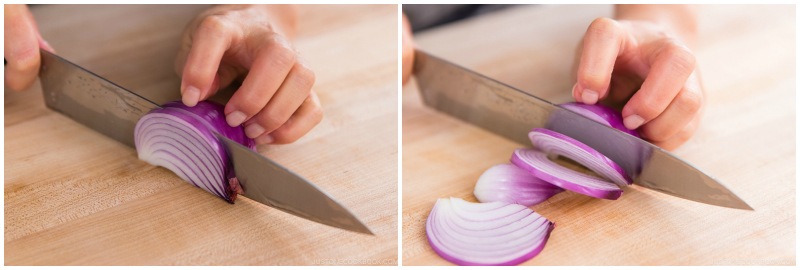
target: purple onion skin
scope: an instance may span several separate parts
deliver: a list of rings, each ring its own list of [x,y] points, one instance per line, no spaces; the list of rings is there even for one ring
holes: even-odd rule
[[[540,128],[534,128],[528,133],[535,148],[539,150],[552,150],[550,149],[543,149],[533,141],[532,133],[539,133],[558,139],[582,149],[588,153],[595,159],[602,161],[619,174],[626,185],[631,185],[633,181],[623,168],[603,154],[595,150],[591,147],[571,137],[548,129]],[[618,183],[615,181],[611,181],[620,185],[623,183]],[[589,166],[585,164],[581,164],[587,167]]]
[[[428,242],[431,247],[440,257],[457,265],[466,266],[511,266],[518,265],[535,257],[543,250],[550,237],[551,233],[555,227],[555,223],[547,219],[543,216],[539,215],[540,217],[545,219],[547,228],[543,238],[541,244],[529,252],[521,256],[508,261],[500,262],[493,264],[478,263],[471,261],[467,258],[457,257],[446,252],[436,244],[434,243],[432,238],[439,238],[435,235],[445,233],[438,230],[432,226],[432,221],[437,221],[437,209],[439,201],[437,200],[426,221],[426,234]],[[531,210],[532,214],[536,214],[536,213]],[[457,199],[455,198],[450,198],[450,200]],[[478,212],[474,212],[472,213],[479,214]]]
[[[210,101],[200,101],[196,106],[192,107],[187,106],[180,101],[172,101],[161,106],[165,108],[178,108],[190,112],[204,120],[210,125],[211,129],[230,139],[239,143],[251,149],[256,150],[256,145],[253,139],[248,138],[245,134],[243,125],[232,127],[227,124],[225,117],[223,105]]]
[[[227,179],[223,182],[227,195],[224,199],[230,203],[234,202],[238,194],[243,192],[238,180],[235,175],[232,164],[224,147],[213,135],[214,131],[255,151],[256,149],[256,144],[253,139],[248,138],[245,134],[243,126],[232,127],[227,124],[224,112],[224,106],[210,101],[201,101],[196,106],[192,107],[187,106],[180,101],[173,101],[162,105],[162,108],[155,109],[147,114],[158,113],[177,114],[186,121],[190,123],[199,129],[204,128],[210,131],[208,136],[203,136],[218,144],[215,147],[220,155],[225,164],[225,174]]]
[[[587,187],[586,186],[571,182],[541,171],[533,166],[528,165],[527,162],[523,158],[519,157],[517,151],[515,151],[511,158],[511,163],[530,172],[537,177],[554,185],[564,189],[569,190],[592,197],[611,200],[616,200],[623,194],[623,189],[604,190]],[[532,149],[524,149],[527,151],[539,151]],[[565,171],[570,169],[564,168]]]
[[[640,136],[637,131],[628,129],[624,125],[624,123],[621,114],[615,110],[607,106],[597,103],[599,104],[590,105],[588,104],[573,102],[558,105],[564,108],[574,112],[585,116],[591,119],[592,117],[585,115],[586,112],[581,110],[577,110],[574,108],[580,108],[590,112],[599,117],[606,120],[609,123],[602,123],[607,124],[611,127],[619,130],[629,134],[635,137],[640,138]]]

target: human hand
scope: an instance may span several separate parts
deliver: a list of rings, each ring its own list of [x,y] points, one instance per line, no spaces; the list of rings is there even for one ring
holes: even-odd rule
[[[402,84],[404,85],[409,79],[413,71],[414,52],[413,37],[411,30],[411,26],[405,14],[403,14],[402,39]]]
[[[40,48],[49,51],[54,52],[53,48],[42,38],[33,16],[28,9],[26,5],[10,4],[5,4],[4,9],[4,56],[7,63],[5,70],[5,83],[11,90],[20,91],[28,89],[34,82],[38,74],[41,61],[40,56]]]
[[[696,70],[695,57],[682,38],[674,32],[660,24],[639,20],[614,20],[606,18],[598,18],[589,26],[578,53],[580,58],[577,68],[577,81],[572,90],[573,97],[579,102],[593,104],[601,100],[609,103],[624,104],[622,111],[625,126],[630,129],[639,129],[639,133],[646,139],[666,149],[670,150],[678,147],[690,138],[697,129],[704,101],[700,77]]]
[[[237,78],[244,78],[240,87],[225,106],[226,122],[233,127],[244,124],[246,136],[255,139],[257,144],[281,144],[294,142],[309,131],[322,120],[322,111],[319,99],[312,89],[316,76],[292,46],[290,40],[293,36],[295,24],[295,7],[282,5],[271,6],[259,5],[223,5],[212,8],[201,14],[191,22],[184,33],[181,47],[175,62],[177,72],[182,75],[181,89],[182,99],[186,105],[193,106],[215,94],[219,89],[228,86]]]

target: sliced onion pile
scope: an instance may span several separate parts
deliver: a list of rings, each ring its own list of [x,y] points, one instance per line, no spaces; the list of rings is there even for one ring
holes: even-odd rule
[[[501,202],[485,203],[471,203],[458,198],[438,199],[427,220],[426,231],[430,245],[440,256],[449,261],[459,265],[516,265],[532,258],[541,252],[545,245],[554,226],[552,222],[524,206],[520,205]]]
[[[630,176],[614,161],[583,143],[565,135],[547,129],[535,128],[529,134],[533,149],[516,149],[511,158],[511,164],[501,164],[491,167],[481,175],[476,184],[474,195],[482,203],[470,203],[457,198],[439,199],[428,217],[426,228],[430,245],[444,259],[460,265],[515,265],[534,257],[542,250],[554,225],[525,206],[537,205],[565,189],[593,197],[613,200],[619,198],[624,191],[620,187],[632,184]],[[626,129],[619,114],[612,109],[601,105],[589,105],[577,103],[568,103],[561,106],[601,123],[639,137],[636,131]],[[572,160],[595,172],[598,176],[593,176],[564,167],[549,158],[555,156],[561,156]]]
[[[135,143],[139,158],[155,166],[161,166],[168,169],[186,181],[211,193],[233,204],[237,194],[242,191],[224,147],[214,134],[216,132],[249,148],[255,149],[255,142],[246,136],[242,126],[234,127],[228,126],[225,119],[223,106],[212,102],[204,101],[193,107],[189,107],[180,102],[170,102],[142,117],[135,127]]]
[[[542,180],[525,170],[521,169],[513,164],[499,164],[490,168],[481,175],[476,184],[474,192],[475,197],[481,202],[503,202],[530,206],[535,205],[546,200],[552,196],[564,190],[563,189]]]

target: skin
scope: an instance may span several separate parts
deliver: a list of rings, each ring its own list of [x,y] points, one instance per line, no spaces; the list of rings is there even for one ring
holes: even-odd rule
[[[630,129],[636,129],[647,140],[667,150],[673,150],[687,141],[697,130],[704,106],[704,97],[701,79],[696,67],[695,57],[691,50],[697,39],[696,13],[694,7],[685,5],[616,5],[614,18],[598,18],[590,24],[577,51],[576,64],[576,82],[571,92],[576,101],[591,104],[600,102],[621,108],[625,126]],[[403,27],[403,84],[410,77],[413,60],[413,47],[411,39],[410,27]]]
[[[686,142],[696,131],[702,112],[704,98],[700,76],[696,69],[695,57],[690,48],[694,46],[697,36],[696,13],[693,6],[673,5],[617,5],[614,19],[598,18],[590,24],[578,49],[577,81],[572,90],[573,97],[579,102],[593,104],[599,101],[612,105],[624,104],[621,111],[625,126],[630,129],[637,129],[644,138],[665,149],[672,150]]]
[[[233,127],[244,123],[246,135],[260,144],[281,144],[294,142],[309,131],[322,120],[322,111],[318,96],[311,89],[315,81],[315,74],[304,60],[292,46],[290,40],[294,37],[296,25],[296,11],[294,6],[284,5],[220,5],[203,12],[188,25],[183,37],[182,45],[175,62],[176,70],[182,77],[181,90],[183,103],[193,107],[197,102],[208,98],[237,79],[243,80],[241,86],[233,95],[225,107],[226,121]]]
[[[294,6],[284,5],[218,5],[200,14],[187,25],[175,63],[175,69],[182,78],[181,85],[182,101],[189,106],[195,106],[199,101],[207,99],[236,80],[242,80],[241,86],[233,95],[225,108],[226,120],[230,126],[244,125],[247,136],[255,139],[257,144],[282,144],[294,142],[307,133],[321,121],[323,115],[318,96],[312,89],[315,79],[315,74],[290,43],[295,34],[297,13]],[[54,51],[41,37],[33,17],[26,5],[4,5],[4,18],[5,57],[8,63],[5,69],[5,83],[8,88],[19,91],[30,88],[37,76],[40,64],[39,48]]]
[[[7,62],[5,69],[5,83],[6,87],[15,91],[20,91],[25,90],[31,87],[37,77],[41,61],[40,56],[40,48],[53,52],[53,48],[42,38],[33,16],[29,11],[26,5],[19,5],[5,4],[4,9],[4,57]]]

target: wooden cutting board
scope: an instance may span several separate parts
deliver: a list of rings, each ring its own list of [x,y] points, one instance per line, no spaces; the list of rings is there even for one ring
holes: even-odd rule
[[[547,265],[795,265],[795,196],[796,192],[795,121],[795,15],[793,6],[702,6],[699,13],[700,43],[695,52],[705,81],[707,109],[700,128],[692,139],[673,153],[719,179],[753,207],[755,211],[734,210],[687,201],[636,186],[626,187],[622,197],[615,201],[595,199],[571,192],[561,193],[532,208],[557,224],[542,254],[524,264]],[[611,6],[521,6],[419,33],[415,36],[418,47],[553,102],[562,103],[571,100],[570,90],[575,80],[571,70],[576,46],[590,22],[599,16],[611,16]],[[437,198],[453,196],[476,202],[472,192],[479,175],[492,165],[508,162],[512,151],[520,145],[423,106],[413,80],[403,89],[403,173],[402,264],[407,265],[449,265],[428,246],[424,227],[427,216]]]
[[[39,86],[24,92],[4,92],[5,133],[4,210],[5,264],[12,265],[318,265],[358,264],[397,265],[397,127],[397,5],[369,6],[347,5],[343,6],[302,6],[296,46],[314,67],[317,79],[314,89],[318,92],[325,112],[325,119],[306,136],[291,145],[259,147],[261,153],[306,177],[348,207],[375,232],[375,236],[357,234],[308,221],[241,197],[232,205],[183,181],[167,170],[149,165],[137,159],[135,151],[45,108]],[[34,6],[32,11],[44,36],[62,56],[144,96],[167,92],[178,99],[179,79],[173,70],[173,62],[181,32],[188,21],[208,6],[137,5],[133,6],[85,6]]]

